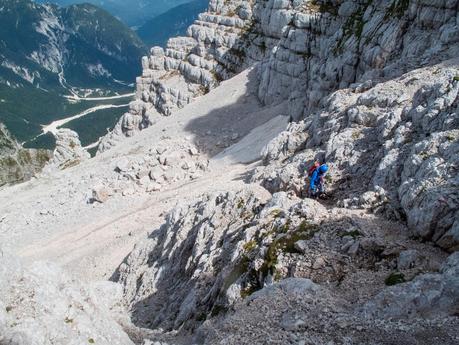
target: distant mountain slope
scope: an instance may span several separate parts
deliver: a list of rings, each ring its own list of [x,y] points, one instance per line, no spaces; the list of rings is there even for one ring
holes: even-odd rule
[[[6,184],[11,184],[23,181],[29,179],[41,170],[51,156],[51,152],[46,150],[25,149],[20,146],[7,130],[1,122],[0,124],[0,187]]]
[[[78,94],[83,95],[94,93],[99,95],[133,92],[129,86],[140,72],[140,58],[146,52],[146,47],[132,30],[105,11],[89,4],[77,5],[61,8],[55,5],[41,5],[29,0],[2,0],[0,8],[0,84],[0,119],[20,142],[27,141],[40,134],[42,125],[63,117],[78,113],[87,108],[88,104],[67,99],[64,95]],[[50,147],[50,140],[40,142],[38,146]],[[98,104],[91,103],[90,108]]]
[[[148,20],[165,12],[181,4],[189,2],[192,0],[112,0],[108,1],[102,0],[37,0],[38,3],[54,3],[62,6],[66,6],[74,4],[90,3],[106,10],[130,26],[140,26]]]
[[[185,35],[187,29],[193,22],[197,18],[199,14],[205,11],[209,3],[209,0],[193,0],[195,1],[180,5],[148,21],[136,31],[139,36],[147,45],[154,46],[164,46],[170,37]]]

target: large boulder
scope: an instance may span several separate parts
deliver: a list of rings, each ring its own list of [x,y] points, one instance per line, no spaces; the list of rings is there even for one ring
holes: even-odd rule
[[[53,157],[48,164],[45,171],[52,171],[57,169],[62,170],[73,167],[90,158],[90,154],[82,146],[78,135],[79,134],[69,129],[64,128],[60,129],[54,134],[56,138],[56,147],[53,154]]]

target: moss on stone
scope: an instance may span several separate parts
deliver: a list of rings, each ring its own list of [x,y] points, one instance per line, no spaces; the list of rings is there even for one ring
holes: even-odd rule
[[[263,265],[261,271],[265,277],[269,273],[274,275],[275,267],[277,263],[279,253],[300,253],[295,247],[295,242],[302,240],[310,240],[319,229],[318,225],[311,224],[304,220],[298,227],[295,231],[286,234],[275,239],[268,248],[265,258],[265,261]]]
[[[268,214],[274,218],[280,218],[284,212],[280,209],[275,209],[273,210]]]
[[[404,274],[399,272],[393,272],[385,279],[385,283],[387,286],[391,286],[406,282]]]
[[[363,18],[365,12],[372,2],[372,0],[370,0],[365,3],[360,5],[356,12],[351,15],[344,24],[342,28],[343,33],[342,37],[338,42],[336,46],[333,51],[335,55],[343,53],[344,49],[344,44],[353,34],[357,38],[359,45],[361,40],[364,26],[366,23]]]
[[[354,140],[358,140],[360,138],[361,132],[358,130],[354,130],[351,136],[352,139]]]
[[[451,133],[450,133],[446,135],[446,139],[450,142],[452,142],[456,140],[456,137]]]
[[[345,231],[340,234],[340,237],[350,236],[355,239],[356,238],[361,237],[362,235],[359,230],[355,229],[353,229],[351,230]]]
[[[243,246],[243,248],[245,252],[249,252],[253,250],[257,246],[257,242],[254,240],[250,240],[252,241],[246,242]]]

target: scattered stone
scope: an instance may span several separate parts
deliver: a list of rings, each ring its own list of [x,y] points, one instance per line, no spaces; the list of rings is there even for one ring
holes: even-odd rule
[[[296,250],[297,250],[302,253],[306,253],[306,252],[308,249],[307,241],[303,240],[301,240],[296,242],[295,242],[294,246]]]
[[[92,199],[94,202],[105,203],[109,198],[111,194],[111,193],[108,188],[107,188],[104,186],[97,186],[99,187],[94,187],[92,191]]]
[[[149,176],[145,176],[141,178],[138,182],[140,185],[145,186],[149,184],[150,184],[150,178]]]
[[[153,183],[149,183],[146,189],[147,193],[148,192],[160,191],[162,187],[162,185],[158,183],[152,182]]]

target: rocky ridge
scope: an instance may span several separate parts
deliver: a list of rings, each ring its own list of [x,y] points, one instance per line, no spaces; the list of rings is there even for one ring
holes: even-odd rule
[[[451,252],[457,250],[457,206],[458,129],[457,60],[450,60],[459,48],[451,34],[457,26],[457,3],[439,4],[416,2],[341,3],[337,12],[328,3],[270,1],[255,4],[254,8],[277,11],[275,16],[260,17],[265,37],[279,39],[267,61],[258,62],[259,97],[266,105],[289,99],[291,118],[304,120],[292,124],[266,147],[264,154],[265,167],[257,168],[251,182],[259,182],[273,193],[283,191],[301,196],[304,189],[303,174],[305,163],[318,159],[329,161],[334,172],[329,185],[335,205],[331,212],[313,205],[305,205],[312,219],[303,214],[296,220],[294,210],[284,206],[274,210],[276,217],[267,220],[272,232],[252,218],[234,224],[239,230],[237,239],[207,238],[204,233],[219,234],[219,224],[212,221],[220,212],[218,196],[203,206],[199,203],[190,217],[175,209],[158,233],[153,232],[148,243],[137,248],[121,267],[121,277],[135,320],[143,325],[168,329],[202,327],[196,333],[209,343],[265,343],[266,332],[256,332],[266,314],[253,315],[259,310],[244,307],[264,294],[282,295],[283,286],[295,285],[305,294],[320,292],[324,301],[331,299],[330,305],[343,305],[342,316],[332,316],[333,322],[314,327],[321,330],[328,327],[345,329],[340,339],[349,337],[359,344],[381,337],[402,343],[411,339],[419,341],[424,328],[436,330],[448,325],[442,337],[443,343],[453,343],[458,335],[453,331],[457,304],[457,275],[444,267],[455,266],[456,254],[452,255],[439,274],[421,274],[439,271],[441,260],[435,263],[419,254],[429,249],[413,249],[416,245],[407,237],[413,235],[435,243]],[[364,234],[346,221],[337,222],[331,229],[345,231],[334,238],[323,218],[334,220],[353,209],[364,209],[397,222],[407,221],[408,228],[399,233],[409,243],[392,242],[384,237],[383,225],[374,226],[382,233]],[[306,326],[315,319],[309,315],[293,316],[292,322],[278,309],[275,321],[262,329],[283,329],[285,333],[269,334],[271,341],[295,343],[311,333]],[[391,334],[391,319],[398,319],[409,314],[415,321],[412,326],[396,326],[408,332],[408,338]],[[174,296],[170,286],[163,287],[162,276],[176,275],[182,262],[184,285],[179,283]],[[168,241],[179,231],[192,231],[193,235],[171,247]],[[232,248],[232,261],[223,261],[216,243]],[[311,343],[342,342],[337,338],[331,340],[326,333],[319,332]],[[271,18],[286,19],[277,38],[274,25],[269,25]],[[340,284],[364,294],[357,300],[341,290]],[[163,263],[161,252],[175,263],[171,273]],[[328,288],[318,287],[310,281],[289,281],[290,277],[310,279]],[[233,210],[245,203],[229,197]],[[365,331],[361,337],[353,335],[352,327]],[[274,305],[267,297],[259,306]],[[168,291],[167,303],[161,297],[161,291]],[[341,318],[351,318],[344,326],[339,326]],[[210,266],[198,261],[201,257],[215,265]],[[406,282],[411,281],[389,289],[383,286]],[[264,287],[280,280],[279,287]],[[156,311],[154,320],[149,318],[149,310]],[[232,229],[230,220],[222,229]],[[274,193],[273,200],[286,198]],[[435,299],[417,297],[434,294]],[[350,308],[346,303],[357,304],[357,308]],[[319,307],[321,314],[330,307]],[[252,207],[242,207],[248,214]],[[212,224],[210,233],[206,221]],[[415,266],[419,271],[409,272]]]
[[[329,210],[318,202],[282,192],[274,194],[268,202],[258,199],[247,190],[236,193],[218,193],[204,196],[191,205],[180,205],[169,213],[164,224],[136,247],[119,269],[118,274],[135,323],[139,326],[168,331],[178,329],[183,331],[196,329],[194,343],[223,344],[306,343],[325,344],[332,340],[340,344],[344,338],[357,344],[374,343],[375,339],[387,338],[390,344],[402,344],[417,338],[416,343],[428,344],[440,337],[443,344],[453,344],[458,338],[456,313],[459,299],[458,253],[453,254],[443,263],[447,255],[429,245],[410,239],[407,232],[396,223],[366,216],[365,212],[339,208]],[[423,333],[425,329],[432,330],[431,335]]]
[[[208,12],[201,14],[196,22],[188,28],[186,37],[173,38],[168,41],[166,49],[154,46],[150,51],[150,55],[142,58],[143,75],[136,79],[136,100],[131,103],[129,111],[120,120],[112,132],[103,139],[99,147],[99,151],[103,151],[113,146],[124,136],[132,136],[138,131],[153,124],[155,116],[163,115],[168,116],[178,109],[182,108],[196,97],[207,93],[210,89],[215,87],[223,80],[245,69],[250,64],[245,62],[244,43],[241,38],[249,33],[251,24],[252,8],[251,2],[243,1],[232,1],[210,0]]]
[[[253,180],[260,181],[271,192],[292,190],[299,195],[303,181],[300,167],[303,163],[316,159],[327,160],[333,168],[333,179],[329,185],[338,204],[348,208],[365,208],[395,219],[406,220],[413,235],[435,242],[440,246],[451,251],[458,249],[459,241],[458,229],[459,209],[457,189],[458,181],[457,171],[459,155],[459,109],[457,60],[409,72],[399,78],[378,84],[374,86],[357,84],[348,89],[337,91],[322,101],[323,108],[302,121],[293,125],[269,144],[264,154],[267,167],[259,169]]]

